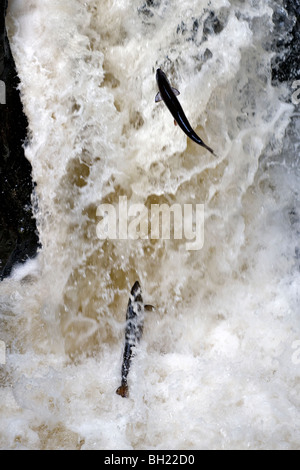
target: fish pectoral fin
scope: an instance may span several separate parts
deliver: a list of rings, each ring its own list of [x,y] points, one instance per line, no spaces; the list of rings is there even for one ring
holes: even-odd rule
[[[174,118],[174,125],[177,126],[178,124],[176,120]]]
[[[172,90],[176,97],[177,96],[181,93],[177,90],[177,89],[172,87]]]
[[[159,102],[163,100],[162,99],[160,92],[158,92],[155,97],[155,102]]]
[[[152,311],[156,310],[154,306],[152,305],[147,305],[149,304],[145,305],[144,304],[144,309],[147,311]]]

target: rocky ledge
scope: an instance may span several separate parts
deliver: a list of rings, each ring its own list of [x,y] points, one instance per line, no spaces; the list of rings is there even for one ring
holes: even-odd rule
[[[31,174],[31,166],[24,154],[24,147],[26,143],[28,122],[24,113],[18,89],[19,81],[6,32],[5,19],[7,0],[1,0],[0,9],[0,130],[0,189],[1,193],[0,216],[0,280],[9,275],[14,264],[22,262],[36,254],[38,243],[38,236],[32,210],[31,197],[33,186]]]

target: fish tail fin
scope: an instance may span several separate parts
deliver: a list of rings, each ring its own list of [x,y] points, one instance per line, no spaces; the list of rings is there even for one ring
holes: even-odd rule
[[[207,149],[214,157],[219,158],[218,156],[214,151],[214,150],[205,144],[203,144],[203,147]]]

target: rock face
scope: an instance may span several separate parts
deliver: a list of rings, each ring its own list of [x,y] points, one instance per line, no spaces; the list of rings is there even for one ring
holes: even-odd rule
[[[284,8],[278,5],[278,9],[274,11],[273,19],[278,36],[278,38],[274,46],[276,54],[273,60],[272,69],[272,76],[275,81],[277,80],[281,82],[292,82],[292,81],[300,78],[299,59],[300,27],[300,0],[284,0],[283,5]],[[290,33],[285,35],[285,40],[282,39],[282,33]]]
[[[7,37],[5,25],[5,16],[7,5],[7,0],[1,0],[0,9],[0,140],[0,190],[1,194],[0,215],[0,280],[9,274],[13,265],[35,255],[38,245],[38,237],[35,222],[32,216],[31,196],[33,188],[31,173],[31,165],[24,155],[24,146],[26,142],[27,128],[28,123],[24,114],[18,89],[19,81]]]

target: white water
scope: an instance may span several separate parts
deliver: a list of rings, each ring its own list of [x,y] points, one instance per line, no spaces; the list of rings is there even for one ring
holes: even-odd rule
[[[284,86],[271,87],[270,73],[273,1],[179,0],[157,0],[148,8],[143,0],[11,0],[8,17],[9,36],[22,85],[22,100],[30,123],[31,143],[26,149],[36,183],[37,219],[43,248],[34,264],[20,269],[0,284],[1,312],[0,340],[6,343],[6,364],[0,367],[0,447],[10,449],[211,449],[215,448],[294,449],[300,446],[299,369],[296,341],[300,340],[299,315],[299,207],[299,169],[296,151],[284,136],[294,108],[288,101],[293,91]],[[96,209],[103,202],[117,203],[120,195],[127,195],[129,203],[205,203],[205,238],[203,250],[188,252],[179,241],[98,241]],[[120,381],[125,316],[130,288],[139,278],[145,301],[156,306],[156,311],[146,313],[144,335],[129,375],[130,397],[125,400],[115,393]],[[155,69],[161,67],[181,93],[179,99],[194,129],[219,154],[219,160],[186,138],[163,104],[155,104]],[[215,32],[208,18],[211,10],[221,21]]]

